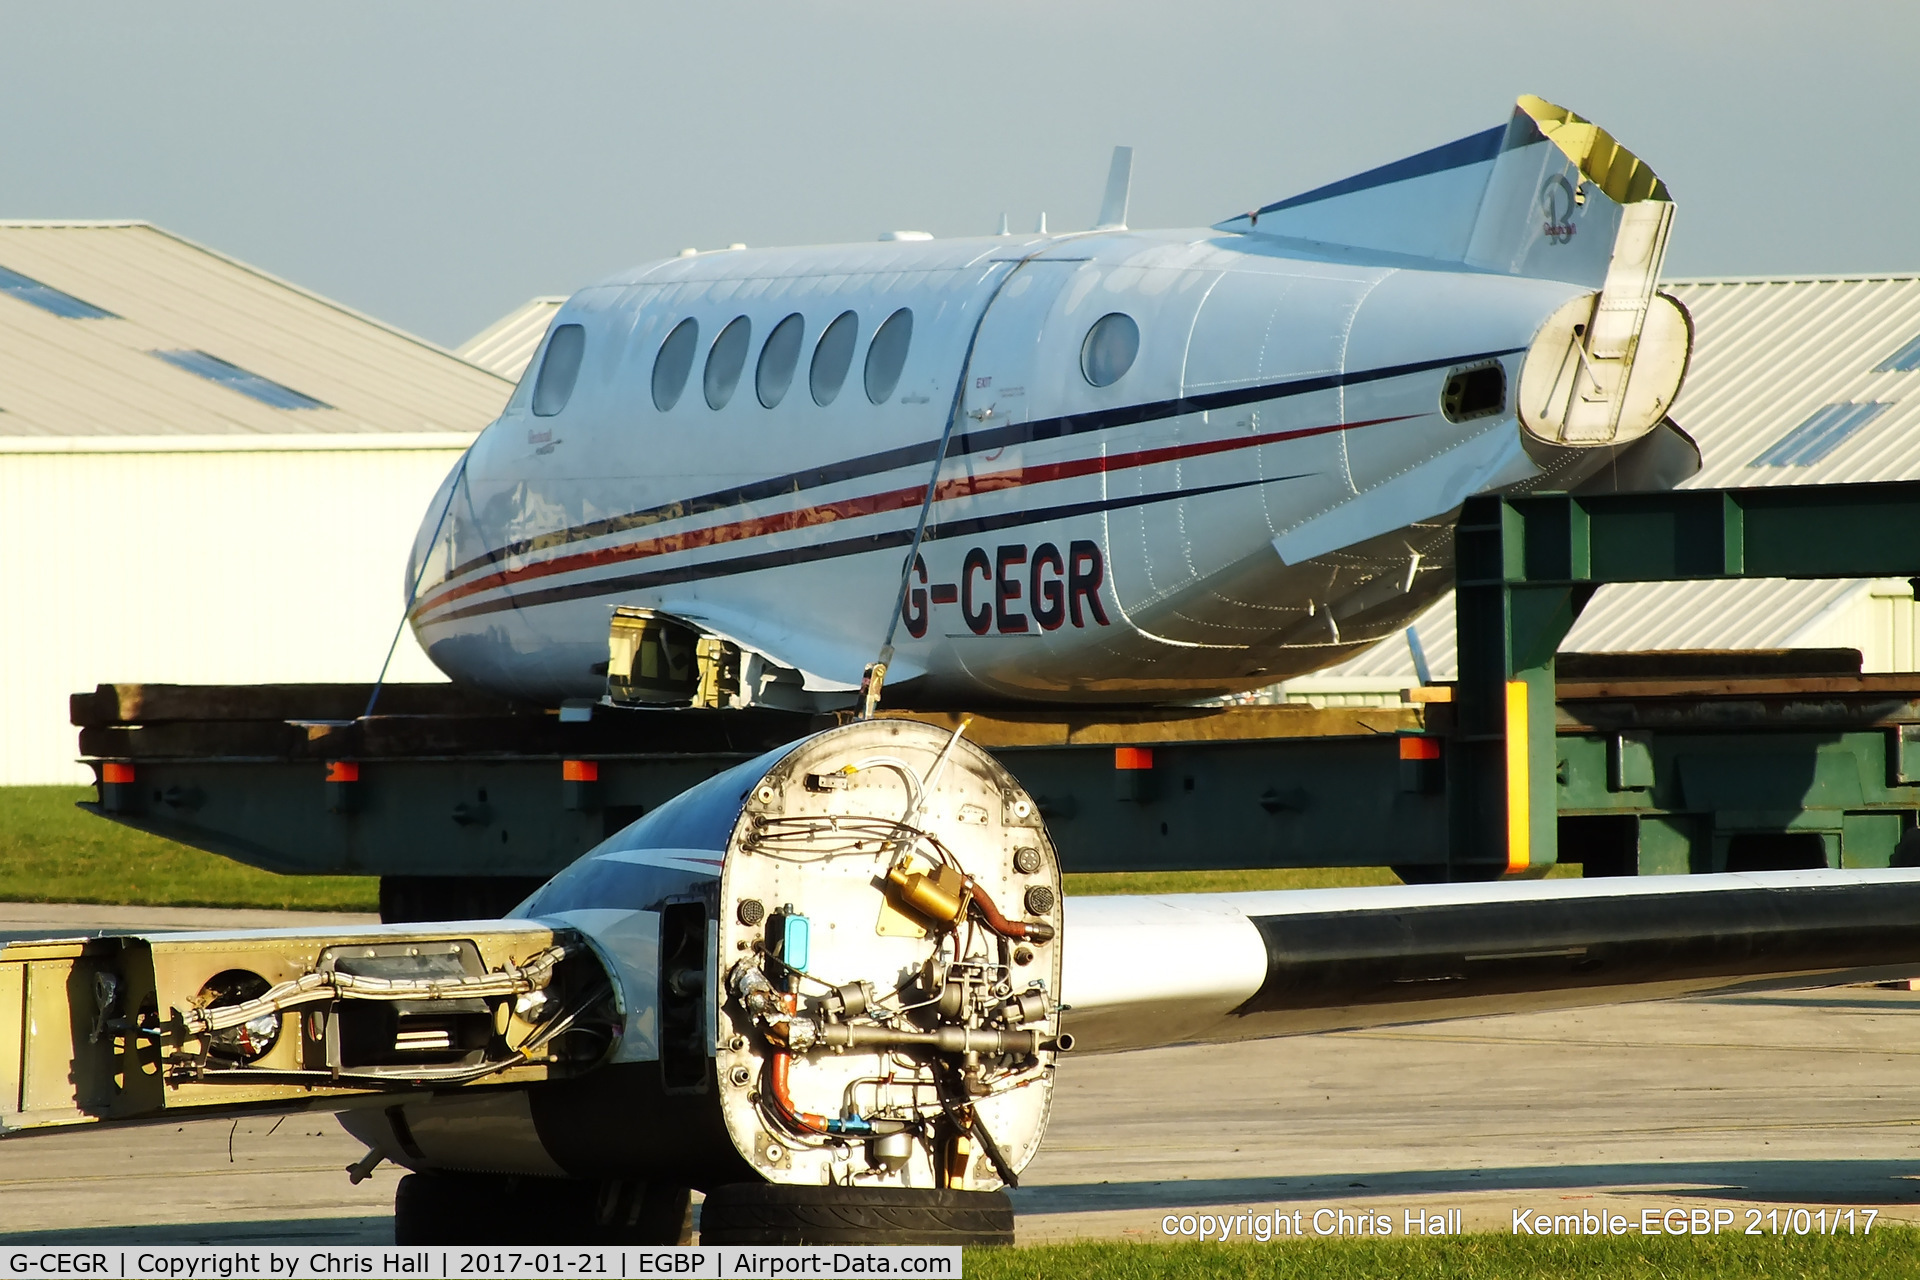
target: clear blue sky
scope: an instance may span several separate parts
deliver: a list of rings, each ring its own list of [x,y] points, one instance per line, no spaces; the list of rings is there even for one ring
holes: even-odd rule
[[[1679,275],[1920,268],[1920,167],[1914,163],[1920,6],[1913,3],[1645,0],[1491,2],[1206,0],[1007,3],[562,3],[94,4],[0,1],[0,217],[146,218],[442,343],[457,344],[532,294],[566,292],[607,272],[686,247],[862,240],[896,227],[948,235],[990,233],[1003,209],[1024,227],[1044,208],[1056,230],[1092,222],[1112,144],[1136,146],[1133,226],[1194,226],[1503,121],[1516,94],[1533,91],[1596,119],[1657,167],[1680,203],[1669,269]]]

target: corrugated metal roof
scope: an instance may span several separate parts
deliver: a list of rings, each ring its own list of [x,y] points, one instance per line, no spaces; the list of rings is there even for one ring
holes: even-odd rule
[[[1920,274],[1761,279],[1680,280],[1666,286],[1693,314],[1697,336],[1694,359],[1673,416],[1701,445],[1705,466],[1686,488],[1869,481],[1920,476],[1920,380],[1920,373],[1875,370],[1920,333]],[[1890,405],[1826,455],[1803,466],[1754,466],[1754,460],[1828,405],[1878,403]]]
[[[1704,469],[1683,488],[1920,479],[1920,370],[1903,372],[1883,367],[1920,334],[1920,273],[1668,280],[1664,287],[1689,307],[1696,329],[1695,354],[1673,416],[1701,447]],[[1867,581],[1813,582],[1755,580],[1716,583],[1614,585],[1601,588],[1561,647],[1570,651],[1791,647],[1817,622],[1870,590]],[[1804,465],[1755,465],[1784,439],[1832,405],[1886,404],[1866,420],[1830,450],[1787,449],[1771,455],[1815,456]],[[1384,685],[1412,680],[1414,667],[1404,638],[1395,637],[1346,662],[1287,684],[1290,689],[1378,680]],[[1456,672],[1451,594],[1415,622],[1434,677],[1449,678]]]
[[[536,297],[502,318],[458,348],[456,354],[504,378],[517,382],[537,349],[554,314],[568,299],[564,296]]]
[[[0,437],[208,436],[261,434],[475,433],[500,412],[511,382],[438,347],[158,228],[141,222],[0,222],[0,267],[110,313],[110,318],[69,318],[14,292],[0,291]],[[324,404],[324,408],[281,409],[155,356],[154,351],[201,352]]]

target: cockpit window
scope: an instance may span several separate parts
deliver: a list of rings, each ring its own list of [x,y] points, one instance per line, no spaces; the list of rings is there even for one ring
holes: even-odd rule
[[[913,319],[910,309],[900,308],[884,321],[871,341],[865,363],[864,378],[865,391],[870,401],[878,406],[891,398],[899,382],[911,342]]]
[[[858,320],[855,313],[850,310],[842,313],[829,325],[817,343],[810,368],[810,390],[815,402],[824,407],[831,404],[840,392],[850,367],[857,340]]]
[[[1084,377],[1093,387],[1106,387],[1119,380],[1130,368],[1138,354],[1140,339],[1137,323],[1125,313],[1109,313],[1094,323],[1083,342],[1081,364]]]
[[[787,393],[796,370],[804,333],[804,322],[801,314],[795,313],[787,316],[777,324],[765,342],[756,369],[756,394],[763,406],[770,409],[776,407]]]
[[[579,323],[557,326],[549,339],[536,381],[532,401],[532,412],[538,416],[553,416],[559,414],[568,403],[578,377],[584,346],[584,329]]]
[[[710,408],[717,410],[724,407],[732,397],[743,371],[751,340],[751,324],[746,316],[738,316],[725,327],[712,346],[705,367],[703,386],[705,398]]]
[[[699,334],[698,323],[691,316],[681,321],[668,335],[657,354],[652,376],[652,396],[657,409],[662,412],[671,411],[684,391],[697,349]]]

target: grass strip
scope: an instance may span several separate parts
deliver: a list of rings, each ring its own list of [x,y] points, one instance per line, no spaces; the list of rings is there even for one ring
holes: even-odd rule
[[[1090,1243],[966,1251],[962,1270],[967,1280],[1367,1280],[1402,1276],[1433,1280],[1562,1280],[1566,1277],[1603,1277],[1629,1280],[1741,1280],[1762,1275],[1776,1280],[1873,1280],[1920,1275],[1914,1234],[1905,1228],[1882,1226],[1865,1235],[1646,1237],[1529,1237],[1490,1233],[1434,1239],[1281,1241],[1271,1243]]]
[[[105,820],[75,807],[77,802],[94,798],[94,788],[84,786],[0,787],[0,901],[363,911],[377,910],[377,881],[374,877],[284,876],[268,872]]]
[[[375,877],[283,876],[253,868],[103,819],[74,807],[95,795],[91,786],[0,787],[0,901],[375,911],[378,885]],[[1073,895],[1197,893],[1365,886],[1399,883],[1386,868],[1283,868],[1275,869],[1067,874],[1064,890]],[[1552,875],[1578,874],[1578,867],[1556,867]]]

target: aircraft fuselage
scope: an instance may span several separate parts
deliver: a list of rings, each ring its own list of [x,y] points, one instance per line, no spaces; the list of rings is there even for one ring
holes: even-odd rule
[[[715,252],[657,262],[580,291],[563,306],[522,384],[427,513],[408,580],[432,543],[412,620],[430,657],[457,680],[548,702],[602,692],[613,606],[648,606],[695,622],[831,695],[854,687],[886,635],[906,554],[950,416],[954,423],[897,631],[892,688],[911,698],[1161,701],[1230,693],[1330,664],[1401,626],[1451,584],[1451,529],[1438,520],[1474,492],[1575,479],[1605,452],[1524,446],[1514,404],[1523,359],[1547,319],[1590,289],[1560,281],[1492,274],[1204,229]],[[1461,376],[1479,371],[1481,402],[1458,405]]]

